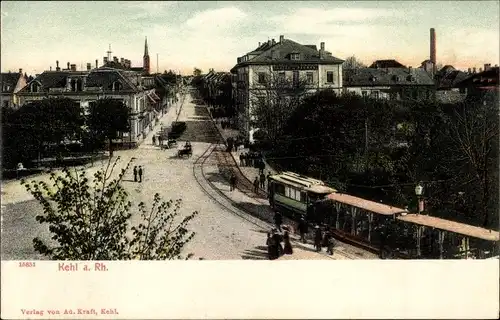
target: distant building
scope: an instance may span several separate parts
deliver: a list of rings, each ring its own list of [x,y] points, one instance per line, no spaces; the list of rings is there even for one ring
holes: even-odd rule
[[[450,65],[446,65],[437,72],[435,76],[436,86],[436,97],[437,101],[445,103],[453,103],[462,101],[466,98],[466,93],[464,88],[459,88],[458,83],[469,77],[468,73],[456,69]]]
[[[426,99],[434,99],[435,85],[433,80],[427,72],[419,68],[403,68],[397,67],[395,68],[364,68],[348,70],[344,70],[343,79],[344,93],[355,93],[364,97],[369,97],[378,99],[405,100],[411,99],[415,100]]]
[[[25,75],[22,71],[22,69],[19,69],[19,72],[15,72],[1,73],[0,77],[1,95],[1,102],[0,106],[3,108],[18,108],[21,104],[18,97],[18,93],[27,83],[27,79]]]
[[[111,47],[108,52],[108,56],[103,56],[103,67],[128,70],[142,73],[144,75],[150,75],[150,58],[149,56],[147,39],[146,37],[144,48],[143,63],[143,67],[132,67],[131,60],[123,58],[118,59],[117,55],[111,58]]]
[[[499,92],[499,66],[492,67],[488,65],[485,69],[487,70],[477,73],[471,75],[465,79],[457,83],[457,87],[464,92],[469,96],[473,96],[482,95],[488,92]]]
[[[273,39],[259,44],[256,49],[238,58],[236,64],[231,71],[235,76],[236,80],[235,93],[240,129],[247,134],[251,141],[255,128],[250,125],[255,101],[265,96],[265,92],[272,89],[271,81],[275,83],[289,83],[291,89],[300,83],[306,82],[309,91],[314,91],[319,89],[330,88],[340,93],[342,86],[342,64],[344,60],[335,57],[329,52],[325,50],[325,43],[321,42],[319,51],[315,45],[303,45],[285,38],[282,34],[278,42]]]
[[[142,76],[139,72],[102,67],[88,71],[73,71],[69,70],[59,71],[45,71],[27,84],[18,94],[23,104],[33,101],[51,97],[66,97],[75,100],[86,110],[99,99],[107,97],[120,100],[131,109],[131,129],[129,133],[124,133],[121,137],[122,143],[129,143],[133,145],[142,140],[149,131],[153,121],[157,116],[161,107],[161,100],[155,93],[154,78]],[[148,81],[151,78],[152,83],[145,83],[144,78]]]
[[[369,67],[370,68],[405,68],[407,67],[393,59],[390,59],[386,60],[377,60],[372,63]]]

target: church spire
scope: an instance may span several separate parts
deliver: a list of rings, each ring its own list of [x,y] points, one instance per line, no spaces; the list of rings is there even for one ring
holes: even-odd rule
[[[145,45],[143,61],[143,69],[145,74],[149,74],[150,72],[150,59],[148,51],[147,36],[145,40]]]

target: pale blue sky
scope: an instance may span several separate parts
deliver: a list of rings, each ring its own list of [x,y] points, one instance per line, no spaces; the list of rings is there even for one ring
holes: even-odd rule
[[[309,1],[297,2],[204,2],[40,2],[2,1],[1,6],[2,15],[1,60],[2,71],[23,69],[32,74],[48,70],[58,59],[63,67],[69,62],[85,66],[87,61],[94,65],[97,58],[101,64],[110,43],[114,55],[130,59],[135,66],[141,66],[144,47],[144,37],[148,37],[152,71],[156,71],[156,54],[159,53],[159,71],[167,69],[179,70],[190,74],[195,66],[205,71],[209,68],[228,71],[236,62],[236,58],[253,49],[261,42],[283,35],[302,44],[326,43],[326,49],[339,59],[354,55],[364,62],[369,63],[376,59],[393,58],[407,65],[417,66],[429,56],[429,29],[434,26],[437,36],[437,63],[451,64],[458,68],[481,67],[484,63],[499,64],[499,1],[454,2],[448,1],[419,1],[353,2],[335,1],[323,2]]]

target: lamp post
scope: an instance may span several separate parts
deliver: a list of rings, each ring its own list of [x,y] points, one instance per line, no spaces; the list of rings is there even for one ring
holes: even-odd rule
[[[424,211],[424,205],[422,195],[423,191],[423,187],[421,181],[415,188],[415,193],[418,199],[418,214],[419,214]]]

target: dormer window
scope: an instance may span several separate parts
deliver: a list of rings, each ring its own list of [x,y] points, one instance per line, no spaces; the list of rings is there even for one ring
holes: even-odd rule
[[[291,53],[290,56],[290,60],[296,60],[294,61],[300,60],[300,53]]]
[[[31,84],[31,92],[37,93],[38,92],[39,92],[40,87],[39,83],[35,82]]]
[[[114,81],[116,82],[113,82],[112,86],[112,90],[114,91],[118,91],[122,89],[122,84],[118,81]]]
[[[393,79],[395,82],[399,82],[400,81],[400,77],[396,75],[395,76],[394,74]]]
[[[377,77],[375,76],[371,76],[370,79],[371,82],[373,82],[377,81]]]
[[[407,77],[407,81],[414,82],[415,81],[415,77],[412,75],[408,75]]]

